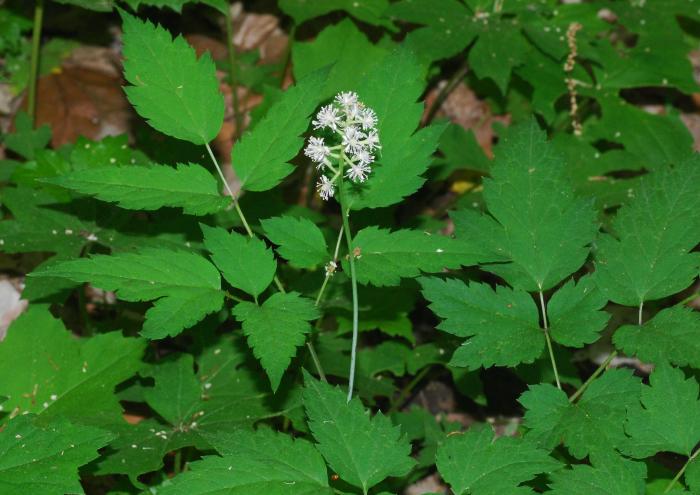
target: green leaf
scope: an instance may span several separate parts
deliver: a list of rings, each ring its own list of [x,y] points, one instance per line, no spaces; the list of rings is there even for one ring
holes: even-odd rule
[[[233,286],[246,292],[256,298],[269,286],[274,277],[277,266],[272,250],[266,247],[265,243],[257,237],[249,237],[217,227],[210,227],[202,224],[201,228],[204,235],[204,245],[211,254],[212,261],[221,271],[228,282]]]
[[[84,492],[79,480],[78,468],[98,456],[97,450],[103,447],[113,437],[109,432],[88,426],[75,425],[65,420],[59,420],[46,427],[36,426],[33,415],[15,417],[0,433],[0,491],[8,494],[29,493],[33,495],[53,495],[60,493],[83,494]]]
[[[6,135],[3,140],[7,149],[13,151],[30,160],[34,159],[37,151],[45,148],[51,140],[51,127],[45,124],[34,130],[31,118],[23,111],[19,111],[15,118],[15,131],[11,134]]]
[[[5,253],[33,252],[53,252],[68,256],[77,256],[86,242],[83,232],[93,233],[86,222],[60,208],[57,200],[50,192],[31,189],[24,187],[15,188],[5,187],[2,191],[3,205],[12,212],[14,219],[0,221],[0,246]]]
[[[469,338],[455,351],[450,364],[471,369],[494,366],[514,366],[521,363],[532,363],[544,350],[544,335],[539,326],[539,317],[537,307],[529,294],[521,290],[497,286],[495,292],[489,285],[473,282],[468,285],[461,281],[453,279],[421,278],[422,293],[430,303],[429,307],[435,314],[444,319],[436,328],[460,337]]]
[[[285,216],[271,218],[260,221],[268,239],[279,246],[277,250],[280,255],[289,261],[292,266],[299,268],[312,268],[330,261],[330,256],[325,239],[320,229],[309,219],[302,217],[295,217]]]
[[[611,451],[609,452],[599,452],[591,454],[591,465],[575,465],[569,470],[563,470],[552,474],[549,494],[556,495],[644,495],[645,491],[646,466],[642,463],[634,462],[624,458]]]
[[[606,372],[603,376],[593,381],[577,402],[571,404],[564,392],[549,384],[532,385],[518,400],[526,409],[524,424],[529,430],[526,436],[546,448],[553,449],[561,440],[575,458],[581,459],[592,453],[606,452],[626,445],[627,439],[624,430],[624,421],[629,410],[637,407],[641,388],[640,380],[632,375],[631,371],[614,369]]]
[[[387,49],[378,44],[372,44],[350,19],[345,19],[337,24],[329,26],[322,31],[316,38],[309,42],[295,42],[292,46],[292,59],[295,78],[299,80],[314,72],[327,66],[332,65],[323,89],[320,94],[321,98],[328,98],[341,91],[358,86],[388,54]]]
[[[113,0],[52,0],[62,4],[71,4],[83,8],[93,10],[100,12],[110,12],[113,8]]]
[[[388,0],[325,0],[322,2],[302,0],[279,0],[279,7],[284,13],[292,17],[296,24],[300,24],[310,19],[338,10],[342,10],[362,21],[372,25],[381,26],[391,29],[395,27],[388,19],[383,18],[383,14],[389,4]]]
[[[233,314],[237,320],[242,322],[243,331],[255,355],[260,361],[270,380],[272,390],[276,391],[284,373],[296,353],[297,347],[304,344],[307,335],[311,330],[310,321],[318,318],[319,314],[312,301],[302,297],[296,292],[284,293],[278,292],[269,297],[261,306],[248,302],[242,302],[233,307]]]
[[[685,473],[685,481],[693,494],[700,493],[700,463],[696,462],[691,462],[688,467]]]
[[[473,15],[459,0],[402,0],[391,4],[387,12],[388,16],[426,26],[410,31],[403,42],[406,47],[415,53],[422,62],[429,64],[433,61],[453,57],[470,45],[478,32],[475,28]]]
[[[674,306],[662,310],[642,326],[636,325],[625,325],[619,328],[614,335],[613,339],[615,346],[627,354],[636,356],[644,362],[659,363],[666,362],[680,366],[691,366],[695,368],[700,368],[700,314],[689,308],[678,306]]]
[[[501,93],[505,95],[511,75],[512,69],[522,63],[525,54],[532,48],[522,34],[520,23],[514,23],[510,20],[492,19],[485,22],[478,37],[477,41],[469,53],[468,59],[471,67],[479,78],[491,78],[498,87]]]
[[[232,164],[241,182],[242,189],[250,191],[265,191],[276,186],[295,169],[289,162],[297,154],[303,143],[303,138],[299,136],[307,129],[310,115],[318,105],[321,91],[325,84],[328,73],[327,68],[310,74],[288,90],[273,105],[253,130],[244,134],[232,151]]]
[[[256,422],[300,409],[300,389],[283,388],[277,395],[271,394],[266,379],[252,361],[245,361],[250,354],[242,341],[222,338],[205,349],[198,359],[196,374],[190,355],[182,354],[143,370],[140,374],[155,378],[154,387],[143,389],[143,399],[164,421],[148,418],[137,425],[129,425],[122,422],[109,428],[120,434],[119,438],[110,444],[110,450],[96,467],[96,474],[127,474],[133,476],[162,469],[164,454],[190,445],[205,450],[211,450],[210,439],[244,428],[249,428]]]
[[[115,386],[134,375],[140,366],[145,343],[142,339],[124,338],[119,331],[97,335],[87,340],[77,340],[66,330],[61,321],[53,318],[46,307],[34,304],[11,325],[6,338],[0,344],[0,374],[5,377],[0,385],[0,394],[9,397],[2,405],[5,411],[14,411],[18,414],[29,412],[39,414],[42,421],[61,416],[83,423],[99,425],[122,420],[122,408],[114,391]]]
[[[600,332],[604,329],[610,319],[610,315],[602,310],[608,302],[605,297],[597,288],[592,276],[584,276],[575,285],[573,279],[569,281],[557,291],[547,303],[547,313],[549,321],[549,330],[552,337],[556,342],[566,346],[579,348],[598,340]]]
[[[124,88],[129,100],[141,116],[148,120],[149,124],[159,131],[170,136],[197,144],[206,144],[215,138],[222,126],[224,115],[224,99],[220,91],[214,63],[208,53],[197,59],[194,48],[188,44],[181,35],[173,39],[169,32],[163,28],[120,11],[123,21],[124,76],[131,85]]]
[[[61,176],[44,180],[46,182],[96,197],[100,200],[117,203],[119,207],[136,210],[156,210],[162,207],[182,207],[184,213],[194,215],[204,215],[216,212],[228,205],[230,200],[219,193],[216,179],[203,167],[193,164],[180,164],[175,168],[166,165],[111,167],[95,168],[77,171]]]
[[[263,429],[257,431],[239,430],[226,435],[215,434],[208,437],[223,457],[207,456],[202,460],[188,464],[188,471],[175,477],[170,485],[164,487],[158,492],[166,495],[200,495],[223,492],[244,495],[270,494],[275,495],[329,495],[335,492],[328,487],[327,472],[324,460],[311,443],[303,439],[294,440],[291,436]]]
[[[138,253],[122,253],[111,256],[97,255],[87,258],[64,261],[37,270],[29,276],[36,277],[60,277],[82,283],[89,282],[100,289],[115,291],[120,298],[126,301],[156,301],[153,307],[146,312],[146,319],[141,334],[151,339],[158,339],[176,335],[183,330],[192,326],[208,314],[220,309],[223,304],[223,293],[220,287],[220,276],[215,267],[204,258],[194,253],[153,248],[147,248]]]
[[[700,241],[700,217],[696,213],[700,208],[700,160],[696,157],[673,169],[653,173],[643,178],[632,202],[620,209],[611,224],[616,236],[604,236],[597,242],[596,271],[598,285],[606,297],[616,303],[638,307],[646,301],[658,299],[674,294],[689,286],[698,273],[700,253],[690,252]]]
[[[436,458],[437,466],[441,476],[450,486],[455,495],[470,494],[486,495],[490,494],[495,495],[507,493],[528,493],[515,488],[522,483],[531,479],[541,473],[550,473],[560,468],[561,464],[549,456],[548,451],[539,448],[527,439],[510,437],[497,438],[489,425],[473,425],[465,433],[450,435],[439,445]]]
[[[648,457],[660,452],[673,452],[690,457],[693,449],[700,440],[700,401],[698,397],[699,386],[695,378],[686,378],[683,371],[663,363],[657,365],[649,380],[650,384],[642,386],[641,397],[642,408],[636,408],[629,411],[625,428],[627,434],[631,437],[629,445],[624,451],[628,455],[639,458]]]
[[[480,258],[478,253],[469,245],[446,236],[429,234],[424,232],[406,229],[392,231],[372,226],[364,229],[357,233],[353,240],[353,248],[355,253],[358,281],[362,284],[372,284],[378,286],[394,286],[400,283],[401,278],[414,278],[422,272],[439,272],[446,268],[458,268],[463,265],[467,266],[476,264]]]
[[[350,190],[350,205],[352,209],[373,208],[388,206],[399,202],[419,189],[426,180],[423,176],[430,164],[432,155],[437,148],[440,137],[447,124],[439,124],[416,130],[419,126],[424,104],[417,102],[424,90],[425,67],[419,64],[413,55],[407,49],[400,49],[385,58],[379,66],[375,67],[356,89],[361,101],[375,110],[378,120],[378,131],[382,148],[367,182],[358,188]]]
[[[499,149],[491,170],[492,178],[485,181],[484,196],[489,211],[495,220],[486,232],[481,232],[479,237],[503,239],[498,248],[512,263],[488,265],[482,267],[504,278],[513,286],[529,291],[542,291],[552,287],[579,268],[585,261],[598,229],[595,211],[590,200],[575,197],[566,165],[546,141],[546,136],[533,119],[528,124],[524,124],[510,131]]]
[[[305,372],[305,389],[303,399],[307,413],[309,426],[317,443],[317,447],[333,470],[345,481],[362,489],[366,495],[368,489],[390,476],[402,476],[408,473],[416,462],[410,456],[411,446],[406,437],[401,435],[400,428],[392,425],[391,421],[379,412],[372,419],[366,412],[360,400],[356,398],[348,402],[345,393],[338,388],[316,380]]]

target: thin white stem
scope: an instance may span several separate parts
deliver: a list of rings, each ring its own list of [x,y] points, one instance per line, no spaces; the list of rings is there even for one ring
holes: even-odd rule
[[[643,306],[644,302],[642,301],[641,300],[638,310],[638,324],[639,326],[643,325]]]
[[[325,275],[321,288],[318,294],[315,302],[315,306],[318,306],[321,300],[323,294],[327,285],[328,281],[333,274],[333,271],[329,271],[327,268]],[[332,260],[332,263],[337,264],[338,259],[338,255],[340,246],[343,236],[344,229],[342,225],[341,225],[334,253]]]
[[[543,292],[540,289],[539,294],[540,307],[541,309],[544,329],[544,334],[553,370],[557,387],[558,389],[562,389],[553,350],[548,328],[548,323],[545,303],[544,302]]]

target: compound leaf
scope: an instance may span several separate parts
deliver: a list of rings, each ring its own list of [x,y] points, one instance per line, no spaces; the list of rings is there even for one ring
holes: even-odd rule
[[[510,131],[499,151],[491,170],[492,178],[485,181],[484,195],[489,212],[498,224],[489,230],[496,230],[505,243],[500,246],[511,263],[487,265],[482,268],[497,274],[507,280],[510,285],[530,291],[541,291],[550,288],[575,271],[585,262],[589,251],[589,245],[595,237],[598,227],[592,201],[575,197],[566,164],[547,143],[545,133],[539,129],[534,119],[528,124],[524,124]]]
[[[97,255],[87,258],[64,261],[40,268],[30,275],[34,277],[59,277],[82,283],[89,282],[102,289],[116,291],[120,298],[127,301],[156,301],[154,306],[146,313],[146,319],[141,334],[149,338],[157,339],[175,335],[198,322],[206,315],[220,309],[223,304],[223,294],[220,287],[220,276],[215,267],[204,258],[194,253],[153,248],[147,248],[138,253],[122,253],[111,256]]]
[[[37,304],[32,306],[12,324],[5,339],[0,344],[0,373],[5,377],[0,387],[0,394],[9,398],[2,405],[5,411],[16,411],[15,414],[37,413],[42,421],[61,416],[78,422],[98,425],[122,421],[122,409],[113,390],[120,383],[134,375],[141,365],[141,357],[145,348],[145,340],[123,337],[119,331],[97,335],[87,340],[76,340],[65,328],[60,320],[53,318],[47,308]]]
[[[278,292],[269,297],[262,305],[246,302],[239,303],[233,309],[233,315],[242,323],[243,331],[255,355],[259,359],[269,378],[273,391],[277,390],[282,377],[298,347],[304,343],[306,334],[311,331],[310,321],[319,317],[318,311],[311,300],[302,297],[297,293],[293,292],[285,293]]]
[[[204,168],[195,164],[180,164],[175,168],[166,165],[136,166],[119,166],[95,168],[80,170],[61,176],[44,180],[46,182],[96,197],[101,200],[116,203],[123,208],[135,210],[156,210],[162,207],[182,207],[185,214],[204,215],[218,211],[228,205],[230,200],[220,194],[215,178]]]
[[[598,242],[598,251],[596,255],[596,272],[599,287],[610,300],[623,305],[638,306],[647,301],[669,296],[687,287],[697,275],[700,264],[700,253],[690,252],[700,241],[700,216],[696,214],[700,206],[700,158],[695,157],[672,169],[656,172],[643,178],[632,202],[620,209],[612,223],[615,236],[604,236]]]
[[[539,317],[537,307],[529,294],[521,290],[498,286],[495,291],[489,285],[473,282],[468,285],[460,280],[432,278],[421,278],[422,293],[430,303],[429,307],[435,314],[444,319],[436,328],[460,337],[469,337],[455,352],[451,361],[452,365],[474,369],[493,366],[514,366],[521,363],[530,363],[540,356],[544,347],[544,336],[539,326]]]
[[[624,451],[631,456],[641,458],[651,456],[661,451],[673,452],[683,455],[690,456],[693,449],[700,440],[700,401],[698,397],[699,388],[698,383],[693,377],[686,379],[683,371],[664,363],[657,365],[650,377],[650,386],[643,385],[641,393],[642,408],[636,408],[629,411],[625,429],[630,438],[629,447]]]
[[[266,191],[276,186],[293,171],[294,167],[288,162],[297,154],[303,143],[303,138],[299,136],[307,129],[310,115],[318,105],[321,92],[328,75],[328,69],[321,69],[300,80],[297,84],[286,91],[273,105],[253,130],[244,134],[232,151],[232,164],[241,182],[241,188],[250,191]]]
[[[679,306],[674,306],[662,310],[642,326],[636,325],[624,325],[617,330],[613,338],[614,344],[628,355],[634,355],[646,362],[658,363],[667,362],[680,366],[688,365],[700,369],[700,315],[690,308]]]
[[[395,28],[389,20],[384,18],[383,15],[389,4],[388,0],[325,0],[321,2],[302,0],[280,0],[279,6],[282,11],[293,18],[296,24],[300,24],[310,19],[338,10],[342,10],[362,21],[373,25],[386,27],[390,29]]]
[[[348,402],[345,393],[337,387],[318,381],[305,372],[305,386],[303,401],[307,413],[309,426],[317,442],[317,447],[330,466],[344,481],[361,488],[365,494],[369,488],[390,476],[402,476],[408,473],[416,462],[410,457],[411,445],[405,436],[401,435],[400,427],[392,425],[391,420],[379,412],[372,419],[366,412],[360,400],[356,398]]]
[[[299,268],[312,268],[330,260],[327,244],[322,232],[311,220],[303,217],[284,216],[271,218],[260,221],[268,239],[279,246],[276,250],[281,256],[289,261],[292,266]]]
[[[524,424],[530,431],[525,435],[544,447],[553,449],[561,440],[572,455],[580,459],[592,453],[609,451],[624,446],[627,440],[624,430],[624,422],[628,411],[638,405],[641,384],[639,379],[633,376],[629,370],[609,370],[601,377],[593,381],[577,402],[571,404],[564,392],[549,384],[532,385],[518,400],[526,409]]]
[[[201,460],[188,464],[188,469],[185,473],[174,478],[172,483],[158,492],[167,495],[202,495],[214,492],[234,493],[244,495],[270,494],[275,495],[329,495],[334,493],[327,483],[327,470],[324,460],[311,443],[303,439],[294,440],[291,436],[263,429],[254,432],[242,429],[229,433],[207,435],[209,440],[223,456],[207,456]]]
[[[607,302],[605,296],[598,290],[592,277],[584,276],[575,285],[573,279],[569,281],[554,294],[547,304],[547,311],[552,338],[559,343],[566,346],[579,348],[596,341],[609,320],[611,315],[602,310]]]
[[[34,415],[24,415],[11,420],[0,433],[0,491],[7,493],[30,493],[34,495],[53,495],[59,493],[83,494],[84,492],[79,480],[78,468],[99,456],[97,450],[105,446],[112,436],[109,432],[89,426],[75,425],[64,419],[58,420],[47,426],[37,426]]]
[[[494,495],[505,493],[516,493],[515,487],[541,473],[549,473],[561,467],[560,463],[549,456],[549,452],[540,448],[526,438],[502,437],[496,439],[490,425],[473,425],[464,434],[454,434],[447,437],[438,447],[436,459],[438,469],[441,475],[450,486],[455,494]]]
[[[569,470],[562,470],[552,474],[549,493],[553,495],[641,495],[645,493],[646,466],[642,463],[631,461],[622,457],[616,453],[611,451],[592,453],[590,459],[592,465],[575,465]]]
[[[212,260],[221,271],[228,282],[235,287],[244,291],[257,298],[270,284],[274,277],[277,266],[272,250],[266,247],[265,243],[256,237],[248,237],[233,231],[229,232],[222,228],[201,225],[206,249],[210,251]]]
[[[356,261],[358,281],[363,284],[372,284],[378,286],[392,286],[400,284],[400,278],[414,278],[422,272],[437,272],[447,268],[458,268],[463,265],[475,265],[480,258],[479,253],[469,244],[441,235],[435,235],[415,230],[404,229],[392,232],[388,230],[372,226],[364,229],[357,233],[353,240],[353,245]]]
[[[197,59],[194,48],[181,36],[174,38],[162,27],[120,11],[123,21],[124,76],[131,85],[124,88],[128,98],[138,113],[148,121],[151,126],[167,135],[201,145],[214,139],[222,126],[224,115],[224,100],[219,88],[214,62],[208,52]]]

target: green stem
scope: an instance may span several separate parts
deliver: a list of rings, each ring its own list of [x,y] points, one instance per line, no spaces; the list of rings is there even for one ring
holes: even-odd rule
[[[540,289],[539,294],[539,298],[543,321],[544,331],[545,338],[551,362],[555,378],[556,384],[558,389],[562,389],[553,350],[548,328],[548,321],[547,317],[546,308],[542,291]]]
[[[225,291],[224,293],[224,297],[237,302],[244,302],[244,300],[243,299],[236,296],[227,291]]]
[[[348,403],[352,398],[355,375],[357,346],[359,330],[359,307],[356,271],[355,266],[351,232],[349,222],[349,208],[343,185],[343,179],[342,176],[338,182],[338,186],[342,220],[345,237],[347,243],[348,257],[350,268],[353,308],[353,326],[351,356],[348,389]]]
[[[428,374],[431,369],[431,366],[426,366],[414,377],[412,381],[407,384],[400,392],[396,399],[391,405],[388,412],[390,414],[399,410],[405,400],[418,383],[420,383],[424,377]]]
[[[321,299],[326,287],[329,280],[333,273],[326,270],[325,277],[315,302],[315,306],[319,306]],[[343,236],[344,228],[345,227],[341,226],[336,244],[335,251],[333,257],[332,262],[337,264],[338,260],[338,256],[340,244]]]
[[[284,86],[285,77],[288,70],[291,64],[291,48],[294,41],[295,36],[296,32],[296,24],[294,24],[291,29],[288,37],[288,41],[283,58],[283,63],[282,70],[280,76],[279,86],[282,87]]]
[[[236,197],[227,182],[220,166],[211,148],[207,142],[205,146],[212,161],[226,189],[230,195],[236,211],[249,237],[255,237],[253,232],[249,225],[243,212],[240,207]],[[285,293],[285,289],[277,275],[275,275],[273,280],[276,286],[281,293]],[[320,376],[324,377],[325,376],[319,362],[315,358],[315,360]],[[315,356],[315,351],[313,351],[313,346],[312,342],[307,342],[308,348],[314,352],[312,356]],[[233,299],[235,299],[234,295],[228,294]],[[257,298],[254,299],[257,305]]]
[[[310,341],[307,341],[307,345],[308,349],[316,368],[320,378],[323,382],[327,382],[327,379],[321,364],[314,347]]]
[[[697,298],[700,297],[700,291],[697,291],[692,294],[681,301],[676,305],[683,306],[687,304]]]
[[[33,124],[35,122],[36,102],[36,91],[38,79],[38,73],[40,54],[40,46],[43,18],[43,0],[36,0],[35,3],[31,58],[28,94],[28,114]]]
[[[225,13],[226,43],[229,61],[229,73],[232,96],[233,113],[236,128],[234,135],[234,140],[242,134],[243,120],[242,115],[240,111],[237,91],[236,54],[234,43],[234,35],[233,24],[230,5],[226,5]]]
[[[457,86],[468,73],[468,68],[466,55],[463,62],[455,73],[440,91],[427,113],[423,126],[426,127],[432,122],[440,108],[449,95]]]
[[[180,449],[176,451],[174,459],[174,463],[173,468],[174,474],[179,474],[182,470],[182,449]]]
[[[569,402],[572,403],[582,395],[582,394],[587,388],[607,367],[610,363],[617,355],[617,351],[613,351],[604,361],[583,384],[569,399]]]
[[[669,483],[663,492],[663,494],[669,493],[680,478],[684,473],[690,464],[700,453],[700,448],[691,455],[687,461],[672,480]]]

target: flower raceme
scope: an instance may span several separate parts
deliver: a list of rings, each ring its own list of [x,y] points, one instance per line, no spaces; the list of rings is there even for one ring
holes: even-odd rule
[[[316,163],[317,169],[324,172],[317,184],[317,189],[322,199],[327,200],[334,196],[337,182],[343,175],[354,182],[364,182],[371,172],[371,165],[375,159],[374,152],[381,148],[377,128],[377,117],[374,110],[364,105],[355,92],[341,92],[335,96],[333,102],[321,108],[312,122],[314,130],[328,130],[336,144],[327,145],[324,137],[311,136],[303,153]],[[337,168],[333,163],[337,162]]]

